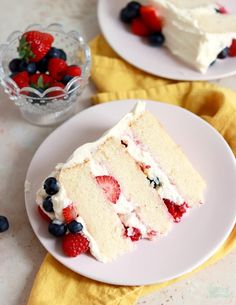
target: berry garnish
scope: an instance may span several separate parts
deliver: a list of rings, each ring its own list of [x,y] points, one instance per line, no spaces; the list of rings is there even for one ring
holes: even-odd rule
[[[64,91],[62,90],[57,89],[59,90],[55,90],[47,94],[48,97],[58,97],[64,94]],[[50,87],[58,87],[62,89],[64,89],[65,85],[61,82],[56,82],[52,83]]]
[[[135,1],[132,1],[128,3],[126,7],[123,8],[120,12],[120,18],[122,22],[126,23],[130,23],[132,20],[140,15],[140,10],[141,4]]]
[[[89,242],[86,237],[79,233],[67,233],[69,234],[65,235],[62,241],[62,247],[64,254],[70,257],[75,257],[79,255],[88,251],[89,249]]]
[[[59,59],[60,58],[65,61],[67,60],[67,56],[64,50],[62,49],[58,49],[60,53]]]
[[[63,224],[65,223],[58,221],[60,220],[54,220],[49,224],[48,229],[49,233],[56,237],[59,237],[64,236],[67,230],[66,224]]]
[[[130,237],[132,241],[139,241],[137,240],[141,239],[142,235],[140,230],[138,228],[132,227],[131,228],[129,227],[127,228],[126,229],[126,233],[125,233],[127,237]]]
[[[70,205],[64,208],[62,212],[66,223],[69,223],[74,220],[78,217],[78,213],[76,207],[72,204],[70,204]]]
[[[16,59],[11,60],[9,64],[9,69],[12,73],[19,72],[19,66],[21,62],[21,59],[20,59],[14,58]]]
[[[49,195],[55,195],[59,190],[59,185],[56,178],[54,177],[50,177],[46,179],[44,183],[44,188],[45,192]]]
[[[83,230],[83,225],[79,222],[78,222],[75,220],[71,221],[70,224],[69,222],[67,226],[70,232],[73,233],[77,233]]]
[[[4,231],[8,230],[9,226],[9,224],[8,219],[4,216],[0,215],[0,233],[4,232]]]
[[[217,58],[220,59],[224,59],[228,56],[229,52],[229,48],[228,47],[224,48],[218,55]]]
[[[162,20],[156,8],[148,5],[149,6],[141,6],[140,11],[141,18],[147,27],[153,32],[160,32],[162,28]]]
[[[131,30],[133,34],[140,36],[148,36],[150,34],[150,30],[140,17],[133,19],[131,23]]]
[[[29,74],[33,74],[36,73],[37,69],[36,63],[32,62],[30,62],[28,63],[27,61],[23,60],[22,59],[19,65],[19,71],[25,71],[29,73]]]
[[[75,65],[70,65],[72,66],[68,66],[65,71],[65,75],[74,76],[72,77],[81,76],[81,69],[80,67]]]
[[[42,207],[38,206],[38,211],[40,215],[42,218],[43,219],[48,222],[52,221],[51,220],[49,216],[45,213],[44,212],[41,208]]]
[[[104,176],[96,176],[96,180],[97,182],[101,187],[105,193],[108,200],[112,202],[112,203],[116,203],[119,198],[121,192],[119,183],[118,182],[114,177],[106,175],[102,175]]]
[[[65,75],[65,77],[64,75],[61,81],[64,85],[68,85],[66,84],[70,82],[70,79],[71,81],[74,77],[69,75]]]
[[[48,59],[45,55],[45,57],[43,57],[40,61],[36,63],[37,65],[37,70],[42,73],[45,73],[48,69]]]
[[[236,55],[236,39],[234,39],[233,38],[232,43],[229,49],[228,54],[230,57],[235,57]]]
[[[49,213],[54,211],[53,209],[53,205],[51,196],[47,196],[43,201],[43,207],[46,212],[50,212]]]
[[[54,47],[51,47],[51,48],[47,54],[47,56],[46,54],[47,58],[60,58],[60,54],[61,54],[60,50]]]
[[[178,223],[181,219],[184,213],[186,213],[188,206],[186,203],[184,203],[180,205],[175,204],[174,202],[168,199],[163,199],[164,202],[167,208],[169,213],[171,214],[174,219],[174,222]]]
[[[18,50],[20,57],[26,60],[27,61],[37,62],[41,60],[48,52],[49,51],[54,40],[53,36],[50,34],[37,31],[30,31],[23,34],[20,40],[19,46],[17,50]]]
[[[60,81],[64,75],[65,71],[67,67],[67,63],[62,59],[58,58],[50,58],[48,62],[48,70],[51,76],[56,80]]]
[[[30,86],[38,90],[42,89],[43,91],[50,87],[53,82],[53,78],[49,75],[41,73],[36,73],[38,74],[32,74],[34,75],[30,76]]]
[[[227,9],[223,6],[219,5],[220,6],[216,9],[215,9],[217,13],[224,14],[228,14],[228,13]]]
[[[14,76],[10,77],[13,79],[20,89],[24,88],[25,87],[29,87],[29,76],[27,72],[25,71],[12,75]]]
[[[154,32],[156,33],[151,33],[148,37],[148,41],[150,45],[159,47],[162,46],[165,40],[165,39],[164,35],[160,32]]]

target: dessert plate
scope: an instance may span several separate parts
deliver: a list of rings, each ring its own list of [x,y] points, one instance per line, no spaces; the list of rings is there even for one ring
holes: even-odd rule
[[[53,237],[48,233],[47,224],[39,215],[35,201],[35,194],[44,179],[52,170],[57,163],[64,162],[76,147],[87,142],[94,141],[123,117],[133,107],[137,100],[128,100],[126,101],[117,101],[103,104],[86,109],[75,116],[55,130],[39,147],[32,160],[27,173],[25,199],[29,220],[35,233],[42,244],[57,260],[70,269],[89,278],[108,283],[120,285],[141,285],[155,283],[171,279],[191,270],[207,260],[226,239],[234,225],[236,217],[236,164],[233,154],[225,141],[220,134],[207,123],[195,115],[179,107],[157,102],[147,101],[147,108],[157,117],[174,139],[183,149],[193,164],[207,182],[207,189],[205,197],[205,202],[202,206],[191,211],[179,224],[175,224],[171,232],[166,237],[153,242],[144,240],[137,242],[136,251],[122,256],[112,263],[104,264],[99,262],[87,253],[74,258],[69,258],[64,256],[61,249],[61,241]]]
[[[115,1],[105,0],[99,0],[98,7],[98,18],[101,30],[105,38],[110,45],[121,57],[134,66],[144,71],[152,74],[158,76],[175,80],[210,80],[222,78],[236,74],[236,58],[229,58],[222,60],[218,60],[216,64],[212,65],[205,74],[200,73],[172,55],[169,50],[163,47],[159,48],[153,47],[149,45],[141,38],[131,33],[131,31],[119,19],[119,11],[130,1],[124,0]],[[218,1],[223,5],[232,13],[236,13],[236,1],[230,0]]]

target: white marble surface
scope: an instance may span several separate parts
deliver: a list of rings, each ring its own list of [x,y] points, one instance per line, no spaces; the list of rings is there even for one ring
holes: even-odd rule
[[[8,217],[10,224],[10,229],[0,235],[0,305],[21,305],[26,304],[33,281],[39,267],[45,255],[45,251],[33,233],[27,218],[24,205],[24,195],[23,188],[26,172],[31,159],[40,144],[54,128],[42,128],[30,125],[22,119],[17,108],[8,99],[4,92],[0,88],[0,141],[1,145],[0,154],[0,214]],[[95,36],[99,31],[96,16],[96,0],[66,0],[0,0],[0,43],[4,42],[8,34],[15,29],[23,29],[30,23],[44,23],[59,22],[69,29],[80,29],[88,40]],[[236,300],[236,250],[216,264],[180,282],[139,300],[136,304],[162,305],[166,304],[183,305],[196,305],[200,304],[215,305],[236,305]],[[90,97],[94,90],[91,84],[81,97],[81,109],[90,105]],[[217,82],[236,90],[236,76]]]

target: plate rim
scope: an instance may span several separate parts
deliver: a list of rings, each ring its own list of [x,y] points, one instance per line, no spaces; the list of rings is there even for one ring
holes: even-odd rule
[[[146,281],[137,283],[123,282],[115,280],[111,280],[107,281],[101,276],[96,275],[94,276],[89,275],[85,272],[78,271],[74,265],[70,266],[66,265],[60,258],[59,254],[55,253],[42,242],[35,230],[34,226],[33,221],[30,216],[30,205],[33,207],[32,203],[30,204],[27,203],[27,198],[28,192],[24,192],[25,202],[25,206],[29,222],[34,233],[42,246],[58,261],[64,266],[69,269],[76,273],[86,277],[100,282],[105,283],[116,285],[132,286],[143,285],[147,285],[161,283],[170,280],[188,273],[192,271],[197,268],[209,259],[223,244],[226,241],[233,229],[236,221],[236,214],[235,214],[234,220],[228,228],[227,232],[224,234],[224,238],[221,239],[221,242],[215,245],[210,252],[209,252],[200,260],[191,267],[178,274],[174,276],[165,278],[159,281]],[[53,138],[54,134],[60,132],[61,129],[65,128],[66,125],[72,121],[76,121],[82,112],[89,112],[91,108],[100,107],[106,107],[107,104],[117,104],[124,103],[132,101],[134,105],[139,99],[128,99],[126,100],[118,100],[112,101],[108,103],[104,103],[89,107],[78,113],[51,132],[42,142],[38,147],[32,158],[27,171],[25,181],[29,181],[28,179],[35,156],[36,157],[38,152],[43,146],[48,139]],[[189,115],[193,116],[199,120],[209,128],[224,142],[225,148],[227,148],[227,152],[234,162],[235,168],[236,170],[236,164],[233,152],[221,134],[211,125],[200,117],[186,109],[176,105],[166,104],[162,102],[144,99],[145,102],[150,103],[158,105],[162,107],[173,108],[177,108],[182,111],[186,112]]]

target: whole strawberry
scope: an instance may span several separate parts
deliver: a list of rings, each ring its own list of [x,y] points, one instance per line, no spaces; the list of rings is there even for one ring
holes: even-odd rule
[[[62,247],[64,254],[70,257],[75,257],[83,253],[87,252],[89,248],[89,242],[86,237],[79,233],[67,233],[69,234],[65,235],[62,241]]]
[[[53,36],[50,34],[37,31],[29,31],[24,33],[20,39],[19,46],[17,49],[21,58],[25,59],[26,61],[37,62],[41,60],[48,52],[49,51],[54,40]]]
[[[34,75],[30,76],[30,86],[34,88],[39,90],[39,91],[43,91],[50,87],[53,82],[53,80],[49,75],[42,73],[38,73],[36,74],[32,74]],[[41,88],[43,90],[40,90]]]

